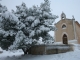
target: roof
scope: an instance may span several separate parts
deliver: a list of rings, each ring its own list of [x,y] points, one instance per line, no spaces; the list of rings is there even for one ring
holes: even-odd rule
[[[60,21],[65,20],[70,20],[71,22],[72,19],[67,18],[65,19],[60,20],[56,23],[55,24],[55,25],[59,23]]]
[[[78,21],[75,21],[75,22],[80,28],[80,25]]]
[[[80,23],[77,21],[74,22],[80,27]],[[69,19],[67,18],[66,20],[71,21],[73,19]],[[61,21],[63,20],[61,20],[59,21],[55,24],[55,25],[59,23]],[[62,19],[64,20],[66,19]]]

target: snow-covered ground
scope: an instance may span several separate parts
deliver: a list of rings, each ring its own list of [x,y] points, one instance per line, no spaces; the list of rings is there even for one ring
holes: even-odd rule
[[[56,54],[48,55],[26,55],[24,56],[22,51],[20,50],[11,52],[9,51],[3,51],[2,55],[1,53],[0,56],[0,60],[80,60],[80,48],[79,50],[78,45],[75,45],[75,47],[74,51],[69,52],[65,53]]]

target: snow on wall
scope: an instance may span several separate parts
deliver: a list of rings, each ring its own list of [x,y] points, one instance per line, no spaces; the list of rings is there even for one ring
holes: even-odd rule
[[[78,41],[76,40],[68,40],[68,44],[78,44]],[[62,40],[61,42],[54,42],[54,44],[63,44]]]
[[[69,49],[70,46],[68,45],[50,45],[46,46],[46,49]]]
[[[78,41],[76,40],[68,40],[68,41],[69,44],[73,43],[78,44]]]

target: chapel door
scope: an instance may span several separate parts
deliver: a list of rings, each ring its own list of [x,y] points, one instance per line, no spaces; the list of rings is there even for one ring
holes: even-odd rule
[[[68,44],[68,42],[67,35],[65,33],[63,36],[63,44]]]

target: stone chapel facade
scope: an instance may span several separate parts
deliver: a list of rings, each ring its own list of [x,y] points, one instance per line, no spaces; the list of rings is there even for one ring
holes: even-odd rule
[[[76,43],[80,44],[80,24],[76,21],[75,20],[74,15],[72,19],[70,19],[66,18],[66,17],[65,13],[62,12],[61,16],[61,20],[55,24],[55,25],[57,29],[55,32],[55,42],[58,42],[62,44],[67,44]]]

